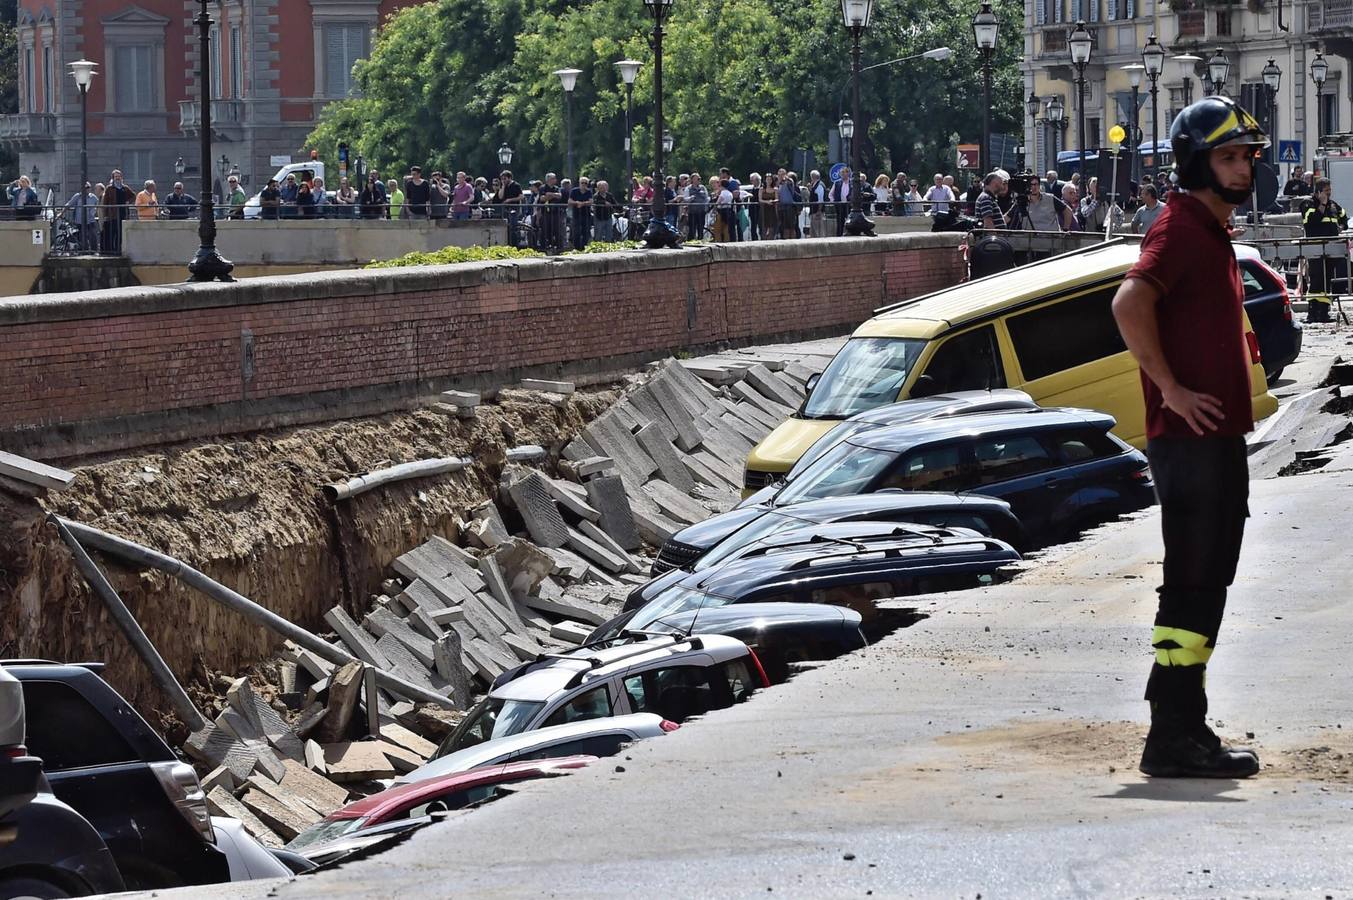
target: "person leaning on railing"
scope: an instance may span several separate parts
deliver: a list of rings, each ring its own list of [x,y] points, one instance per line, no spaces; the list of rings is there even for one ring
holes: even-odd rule
[[[15,219],[27,221],[35,220],[41,212],[41,202],[36,191],[32,186],[30,179],[25,175],[10,184],[7,190],[11,205],[15,211]]]
[[[244,219],[244,208],[247,201],[247,195],[240,186],[238,176],[229,175],[225,201],[231,219]]]

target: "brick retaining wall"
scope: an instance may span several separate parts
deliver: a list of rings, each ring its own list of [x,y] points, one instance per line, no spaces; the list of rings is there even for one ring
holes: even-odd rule
[[[305,421],[359,415],[394,408],[453,384],[500,383],[526,372],[562,374],[630,365],[686,347],[848,331],[882,304],[956,284],[962,271],[957,235],[910,234],[875,238],[753,243],[704,247],[675,252],[615,254],[395,270],[357,270],[250,279],[231,284],[158,286],[19,298],[0,302],[0,366],[7,375],[0,401],[0,447],[44,458]]]

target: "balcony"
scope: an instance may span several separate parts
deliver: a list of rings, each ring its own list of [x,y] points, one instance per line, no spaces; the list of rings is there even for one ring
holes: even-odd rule
[[[244,103],[236,99],[217,99],[211,101],[210,112],[213,137],[228,140],[238,139],[241,135],[244,115]],[[201,122],[201,109],[199,101],[179,101],[180,129],[185,135],[194,136],[199,133]]]
[[[1202,38],[1206,35],[1206,13],[1202,10],[1178,11],[1178,35],[1179,39]]]
[[[1353,0],[1318,0],[1307,5],[1308,24],[1310,32],[1339,30],[1353,28]]]
[[[52,150],[57,129],[57,118],[54,114],[40,113],[0,114],[0,144],[23,150]]]
[[[1039,56],[1042,58],[1064,56],[1069,65],[1069,51],[1067,43],[1068,36],[1075,27],[1075,23],[1059,23],[1041,28],[1041,42]],[[1092,60],[1100,45],[1100,28],[1086,25],[1092,39]]]

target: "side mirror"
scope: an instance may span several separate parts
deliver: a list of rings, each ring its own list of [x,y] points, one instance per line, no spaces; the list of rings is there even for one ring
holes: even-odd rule
[[[805,384],[806,396],[810,396],[821,379],[821,372],[817,373],[814,373],[809,376]]]
[[[939,387],[935,379],[926,373],[918,377],[909,394],[910,398],[919,398],[933,396],[940,393]]]

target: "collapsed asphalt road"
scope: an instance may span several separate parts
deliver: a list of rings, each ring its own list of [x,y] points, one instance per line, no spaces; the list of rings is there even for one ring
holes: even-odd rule
[[[565,779],[531,784],[518,795],[429,828],[380,856],[286,884],[217,885],[212,896],[278,898],[623,895],[708,896],[793,895],[1100,896],[1337,894],[1353,886],[1353,816],[1353,670],[1344,663],[1353,614],[1344,601],[1343,536],[1353,524],[1353,449],[1316,473],[1254,483],[1246,547],[1209,685],[1219,732],[1236,740],[1253,731],[1265,768],[1249,782],[1150,781],[1135,771],[1147,717],[1141,691],[1150,656],[1146,643],[1160,556],[1155,512],[1100,529],[1010,584],[923,601],[930,618],[876,645]]]

